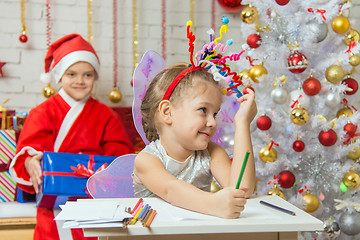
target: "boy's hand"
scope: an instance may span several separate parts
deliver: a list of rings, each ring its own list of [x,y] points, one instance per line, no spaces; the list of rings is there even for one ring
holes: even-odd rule
[[[233,219],[234,218],[238,218],[243,210],[244,210],[244,206],[246,203],[245,193],[247,189],[236,189],[233,187],[227,187],[213,194],[213,199],[214,201],[212,206],[211,206],[213,210],[213,215],[223,218]]]
[[[41,185],[42,181],[42,173],[41,169],[40,160],[42,159],[42,155],[34,155],[36,156],[28,157],[26,158],[25,163],[25,167],[30,176],[30,181],[32,182],[34,189],[36,193],[39,193],[39,185]]]

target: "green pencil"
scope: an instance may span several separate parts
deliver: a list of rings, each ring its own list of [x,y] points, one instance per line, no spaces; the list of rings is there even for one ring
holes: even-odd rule
[[[242,178],[245,170],[248,159],[250,153],[248,150],[245,154],[245,156],[242,166],[238,179],[236,186],[236,189],[239,189]]]

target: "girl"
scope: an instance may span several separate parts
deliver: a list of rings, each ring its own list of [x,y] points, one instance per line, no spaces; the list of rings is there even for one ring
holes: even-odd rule
[[[62,88],[59,93],[51,97],[30,111],[21,133],[17,147],[17,153],[11,163],[10,170],[13,177],[17,182],[20,189],[30,193],[38,193],[42,180],[42,174],[40,163],[44,151],[90,154],[116,156],[130,153],[134,151],[119,117],[110,108],[94,99],[90,96],[93,88],[94,83],[98,76],[100,64],[96,53],[92,46],[78,34],[68,34],[51,44],[45,59],[45,67],[46,77],[51,77],[58,83],[62,83]],[[37,224],[35,228],[34,239],[42,239],[46,240],[53,239],[84,239],[82,229],[75,229],[70,232],[57,225],[53,219],[59,210],[43,208],[37,208]]]
[[[239,109],[235,116],[234,156],[232,164],[224,149],[211,141],[217,127],[216,116],[220,109],[222,101],[222,94],[217,82],[213,79],[213,75],[200,67],[187,67],[187,64],[176,64],[165,69],[155,76],[148,87],[141,105],[141,110],[143,127],[150,144],[136,156],[134,170],[134,192],[136,197],[150,197],[157,196],[174,205],[202,213],[225,218],[237,218],[244,209],[246,199],[253,194],[255,183],[255,169],[250,132],[250,125],[257,112],[254,91],[237,99],[241,104]],[[236,184],[246,151],[250,151],[250,155],[240,188],[235,190]],[[213,176],[223,189],[215,193],[209,192]]]

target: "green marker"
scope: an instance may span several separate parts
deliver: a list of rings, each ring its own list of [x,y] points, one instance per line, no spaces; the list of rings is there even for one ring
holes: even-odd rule
[[[236,186],[236,189],[239,189],[242,178],[245,170],[248,159],[250,153],[248,150],[245,155],[245,156],[242,166],[239,176]]]

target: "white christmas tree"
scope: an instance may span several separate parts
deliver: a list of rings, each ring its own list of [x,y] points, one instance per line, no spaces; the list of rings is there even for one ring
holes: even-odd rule
[[[258,114],[252,126],[252,134],[258,179],[257,188],[258,194],[277,194],[318,218],[324,221],[324,232],[302,233],[298,236],[304,239],[360,239],[360,181],[359,177],[360,169],[359,161],[360,157],[360,119],[359,106],[354,106],[355,99],[359,97],[356,68],[360,63],[358,40],[360,36],[347,17],[352,1],[326,0],[259,0],[255,1],[243,0],[241,4],[249,4],[241,10],[242,25],[241,29],[243,38],[245,53],[237,63],[243,86],[250,86],[255,90],[258,108]]]

